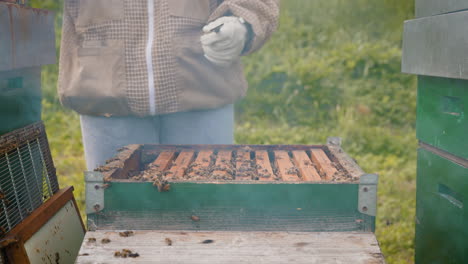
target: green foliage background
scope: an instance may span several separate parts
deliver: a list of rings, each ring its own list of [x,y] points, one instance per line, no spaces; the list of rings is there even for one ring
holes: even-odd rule
[[[377,228],[377,236],[388,263],[412,263],[414,251],[414,234],[416,151],[415,127],[416,79],[400,73],[401,33],[403,21],[412,17],[414,2],[406,0],[283,0],[279,31],[261,51],[245,59],[246,72],[250,86],[247,98],[236,105],[236,142],[243,144],[308,144],[325,143],[327,136],[341,136],[344,141],[344,149],[357,160],[365,171],[380,174]],[[78,201],[83,207],[83,178],[82,173],[85,169],[78,116],[60,106],[56,93],[57,65],[46,67],[43,74],[44,98],[44,117],[61,185],[75,185]],[[62,0],[31,0],[33,6],[57,11],[57,44],[59,44]]]

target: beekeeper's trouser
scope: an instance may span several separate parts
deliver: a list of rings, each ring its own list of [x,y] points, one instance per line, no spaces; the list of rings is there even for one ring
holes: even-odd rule
[[[86,162],[88,170],[93,170],[99,166],[104,165],[105,161],[114,156],[119,148],[131,144],[233,144],[234,114],[233,104],[218,109],[203,111],[196,111],[170,114],[158,116],[141,118],[135,117],[101,117],[81,115],[81,122],[82,133]]]

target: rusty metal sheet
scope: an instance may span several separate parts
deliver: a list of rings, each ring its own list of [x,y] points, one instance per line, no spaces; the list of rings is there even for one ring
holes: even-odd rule
[[[468,79],[468,60],[467,56],[468,52],[468,11],[460,12],[405,21],[404,30],[402,68],[403,73],[450,78],[464,79]]]
[[[423,17],[442,14],[464,10],[468,9],[468,1],[464,0],[416,0],[416,17]]]
[[[56,63],[55,37],[54,20],[54,14],[48,11],[23,7],[18,5],[4,2],[0,2],[0,71],[6,71],[23,68],[32,67]]]

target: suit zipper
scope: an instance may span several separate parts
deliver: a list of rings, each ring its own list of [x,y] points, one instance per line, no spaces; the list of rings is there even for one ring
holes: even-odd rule
[[[147,0],[148,6],[148,39],[146,47],[146,59],[148,78],[148,87],[149,97],[150,115],[156,115],[155,92],[154,69],[153,62],[153,58],[152,54],[154,38],[154,27],[155,29],[154,20],[154,0]]]

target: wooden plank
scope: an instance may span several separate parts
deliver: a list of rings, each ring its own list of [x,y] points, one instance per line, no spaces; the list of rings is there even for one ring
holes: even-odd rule
[[[158,158],[151,164],[158,168],[162,171],[164,171],[168,169],[172,163],[173,160],[175,156],[175,152],[171,151],[166,152],[166,151],[159,154]]]
[[[73,199],[73,187],[69,187],[62,189],[55,194],[48,200],[38,208],[35,210],[19,224],[10,231],[6,236],[11,236],[16,238],[21,241],[26,242],[32,236],[57,212],[68,202]]]
[[[311,160],[305,151],[293,151],[292,154],[297,167],[298,168],[303,180],[306,181],[321,181],[321,178],[319,174],[314,167]]]
[[[257,171],[258,176],[260,181],[271,181],[275,179],[274,174],[271,165],[268,153],[267,151],[256,151],[255,154],[255,159]]]
[[[214,170],[212,173],[211,178],[214,179],[232,179],[234,175],[232,163],[232,151],[228,150],[222,150],[218,152],[216,159]]]
[[[117,155],[106,161],[106,164],[95,169],[99,171],[103,173],[105,180],[109,181],[112,179],[128,179],[130,175],[140,170],[141,145],[133,144],[134,145],[129,145],[119,149]]]
[[[150,168],[155,170],[157,172],[162,172],[167,170],[172,164],[172,162],[175,156],[175,152],[171,151],[165,151],[160,153],[156,160],[151,163]],[[157,175],[152,173],[151,173],[147,173],[143,175],[143,179],[149,181],[149,180],[153,180],[153,177]]]
[[[360,177],[365,173],[353,159],[339,146],[328,146],[328,150],[329,150],[331,155],[336,159],[338,164],[342,166],[344,170],[342,174],[343,176],[348,178],[350,182],[355,182],[359,181]]]
[[[236,174],[235,179],[239,181],[251,180],[255,177],[255,173],[251,165],[251,160],[250,151],[242,150],[242,149],[237,151],[235,165],[236,163]]]
[[[210,165],[213,152],[212,150],[203,150],[198,153],[196,160],[195,159],[194,163],[190,164],[189,170],[187,173],[187,177],[191,179],[195,179],[196,178],[201,179],[208,178],[209,174],[209,167]]]
[[[298,170],[292,162],[287,151],[274,151],[275,161],[275,163],[277,167],[279,176],[285,181],[300,181],[300,179],[298,175]]]
[[[311,149],[311,156],[312,160],[317,167],[320,173],[324,175],[326,180],[332,180],[334,175],[337,171],[328,157],[325,152],[321,149]]]
[[[329,233],[311,233],[305,232],[301,233],[287,232],[172,232],[150,231],[135,231],[133,236],[127,237],[120,237],[118,231],[98,231],[96,232],[88,232],[83,243],[76,263],[163,263],[279,263],[302,263],[329,264],[333,263],[374,264],[381,264],[385,262],[374,233],[333,232]],[[140,256],[134,258],[127,258],[115,257],[113,253],[127,249]],[[109,239],[110,243],[104,244],[100,243],[103,238]],[[89,242],[89,238],[94,238],[94,242]],[[167,243],[168,239],[172,243]]]
[[[177,179],[182,179],[184,176],[185,172],[188,168],[193,159],[194,155],[194,151],[189,150],[180,152],[178,156],[170,170],[171,174],[167,176],[170,178]]]

